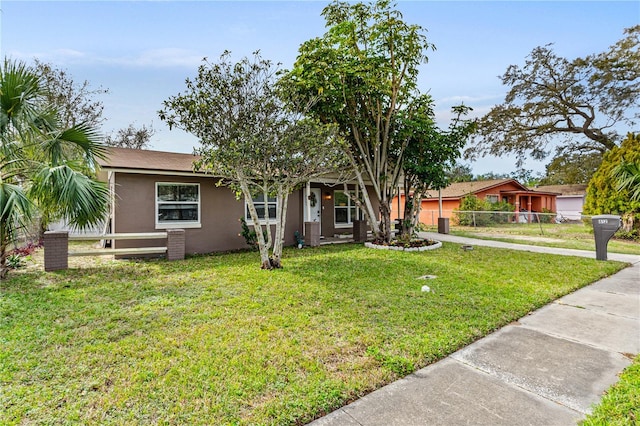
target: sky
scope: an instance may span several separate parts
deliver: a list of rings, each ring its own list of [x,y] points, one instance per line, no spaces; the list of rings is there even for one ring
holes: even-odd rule
[[[156,150],[190,153],[198,143],[196,137],[178,130],[170,130],[157,116],[164,100],[185,91],[185,79],[194,77],[204,57],[215,60],[227,49],[237,61],[259,49],[263,57],[290,69],[303,42],[326,33],[321,11],[329,1],[50,1],[0,0],[0,56],[32,63],[35,58],[68,72],[76,82],[88,81],[92,88],[108,88],[109,94],[96,96],[104,105],[102,133],[108,134],[132,124],[138,127],[151,125],[155,131],[149,147]],[[502,101],[508,89],[499,79],[509,65],[523,65],[527,56],[535,47],[552,43],[556,54],[571,59],[603,51],[623,37],[623,29],[640,24],[640,1],[401,1],[396,2],[406,22],[424,27],[429,42],[435,44],[436,50],[428,54],[429,62],[420,68],[419,91],[432,94],[436,107],[436,117],[440,126],[446,128],[451,107],[463,102],[473,108],[472,117],[480,117]],[[514,157],[485,157],[469,163],[475,174],[508,173],[516,170]],[[540,174],[546,162],[528,161],[524,167]]]

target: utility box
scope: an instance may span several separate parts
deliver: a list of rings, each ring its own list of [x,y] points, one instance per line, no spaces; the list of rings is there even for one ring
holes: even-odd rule
[[[620,227],[621,225],[621,217],[616,215],[598,215],[592,217],[592,223],[594,231],[596,250],[596,260],[607,260],[607,246],[609,241]]]
[[[449,218],[444,218],[440,217],[439,219],[438,217],[438,233],[443,234],[448,234],[449,232]]]

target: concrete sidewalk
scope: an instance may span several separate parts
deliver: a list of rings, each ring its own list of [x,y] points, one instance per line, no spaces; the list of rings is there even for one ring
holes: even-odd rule
[[[610,254],[607,258],[632,263],[631,267],[557,300],[514,323],[415,373],[380,389],[312,423],[313,426],[341,425],[575,425],[616,381],[620,372],[631,363],[631,358],[640,352],[640,256]],[[595,258],[595,252],[541,247],[426,233],[425,237],[444,241]]]

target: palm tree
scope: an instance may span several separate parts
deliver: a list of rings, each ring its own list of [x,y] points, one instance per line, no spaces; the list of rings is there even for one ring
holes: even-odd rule
[[[46,103],[44,90],[39,77],[23,63],[5,59],[0,70],[0,279],[5,278],[8,271],[6,264],[6,248],[16,240],[19,229],[31,224],[38,211],[46,217],[65,217],[70,224],[80,229],[99,223],[108,210],[108,188],[102,183],[91,178],[96,166],[95,160],[105,154],[105,147],[99,143],[98,132],[83,123],[67,129],[61,127],[57,110]]]
[[[640,163],[636,162],[628,162],[623,160],[620,164],[613,169],[613,176],[617,181],[616,191],[620,191],[627,190],[631,201],[640,201]]]

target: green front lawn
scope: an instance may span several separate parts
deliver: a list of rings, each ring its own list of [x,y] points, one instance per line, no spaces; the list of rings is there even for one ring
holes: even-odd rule
[[[329,412],[377,388],[441,358],[500,327],[565,294],[619,270],[624,264],[479,247],[464,252],[458,245],[445,243],[442,249],[418,253],[373,250],[351,244],[285,251],[284,270],[261,271],[257,253],[200,256],[181,261],[120,262],[54,273],[32,270],[12,273],[0,286],[0,424],[301,424]],[[429,285],[435,292],[421,292],[422,285]],[[436,275],[434,280],[417,279],[425,275]]]
[[[619,382],[610,388],[600,403],[595,407],[593,412],[582,422],[582,426],[617,425],[623,426],[640,424],[640,356],[636,356],[633,363],[621,374]]]
[[[450,230],[451,234],[461,236],[483,239],[488,239],[521,244],[595,251],[595,242],[593,233],[591,228],[582,224],[501,224],[488,227],[451,226]],[[611,239],[608,244],[608,252],[640,255],[640,243],[628,240]],[[430,230],[436,232],[436,228],[431,227]]]

